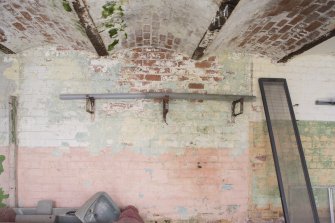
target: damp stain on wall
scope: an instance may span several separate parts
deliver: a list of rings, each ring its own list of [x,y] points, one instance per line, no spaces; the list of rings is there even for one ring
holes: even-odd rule
[[[0,173],[1,175],[4,171],[3,164],[2,164],[5,159],[5,156],[4,155],[0,155]]]
[[[9,198],[9,194],[5,194],[4,190],[1,188],[0,189],[0,208],[5,207],[7,206],[5,205],[7,204],[3,203],[5,199]]]
[[[188,214],[188,209],[182,206],[178,206],[177,208],[177,212],[178,212],[181,218],[185,218]]]
[[[231,184],[223,184],[221,188],[221,190],[232,190],[233,189],[233,185]]]
[[[248,116],[241,116],[232,124],[231,119],[231,102],[206,101],[200,102],[176,100],[171,101],[168,117],[168,127],[162,120],[162,103],[153,100],[123,101],[97,100],[95,121],[91,121],[90,114],[85,113],[85,101],[59,101],[59,94],[72,93],[112,93],[152,91],[231,93],[223,89],[228,84],[214,78],[221,78],[222,74],[215,61],[208,62],[211,67],[205,68],[197,68],[195,63],[182,55],[161,49],[141,48],[124,51],[116,55],[118,59],[113,57],[97,59],[94,55],[84,52],[69,52],[40,49],[23,53],[19,59],[19,79],[18,92],[20,103],[19,115],[20,126],[20,149],[22,163],[28,163],[24,168],[27,174],[20,175],[22,182],[29,182],[22,186],[22,191],[30,196],[37,186],[33,176],[34,172],[28,170],[38,163],[28,164],[31,148],[38,149],[48,158],[43,160],[44,169],[40,168],[35,172],[49,170],[50,178],[43,181],[53,180],[58,177],[70,176],[66,182],[68,187],[63,189],[71,195],[73,188],[83,194],[92,191],[101,186],[112,194],[117,190],[124,188],[121,181],[118,186],[102,185],[98,181],[105,182],[100,173],[106,174],[105,169],[110,169],[109,175],[119,174],[115,170],[125,168],[132,170],[121,176],[133,180],[140,176],[149,187],[139,189],[135,185],[132,191],[137,192],[125,199],[138,200],[142,210],[152,210],[147,213],[149,219],[158,210],[169,217],[188,219],[202,211],[216,218],[243,217],[246,209],[247,193],[242,192],[236,202],[226,203],[226,197],[232,197],[240,184],[247,188],[247,169],[242,167],[247,160],[248,134],[246,130],[248,123]],[[58,204],[78,206],[79,199],[56,197]],[[20,198],[20,204],[34,205],[39,197]],[[221,190],[221,173],[233,187],[226,186],[227,190]],[[190,83],[202,83],[204,90],[189,88]],[[165,195],[158,201],[148,191]],[[52,191],[48,189],[37,196],[49,197]],[[95,176],[92,184],[84,179],[86,175]],[[79,184],[73,177],[75,172],[81,175]],[[183,202],[172,198],[180,192]],[[140,58],[146,64],[139,66],[134,63]],[[242,205],[237,210],[232,206],[226,211],[227,205]],[[160,185],[172,185],[166,190]],[[210,77],[206,82],[200,78]],[[214,185],[207,185],[209,179]],[[61,182],[53,188],[65,184]],[[157,207],[153,210],[152,201]],[[203,204],[198,204],[200,200],[204,200]],[[34,158],[38,153],[34,150]]]
[[[250,217],[257,220],[258,216],[266,215],[270,218],[277,219],[282,211],[279,191],[269,139],[265,121],[263,122],[251,122],[250,127],[250,153],[251,177],[252,181],[251,192],[252,198],[249,205],[250,213]],[[298,122],[298,126],[310,177],[313,186],[320,186],[335,185],[335,176],[334,172],[335,164],[335,151],[334,153],[335,144],[333,137],[335,133],[335,122],[325,121],[306,121],[302,120]],[[328,196],[320,196],[321,193],[314,193],[315,198],[320,204],[327,203]],[[323,208],[319,204],[318,208]]]
[[[6,195],[3,189],[3,188],[0,187],[0,207],[4,207],[7,205],[3,203],[5,199],[6,199],[10,196],[7,194]],[[4,159],[5,161],[5,157],[4,155],[0,155],[0,175],[4,172],[3,163]]]

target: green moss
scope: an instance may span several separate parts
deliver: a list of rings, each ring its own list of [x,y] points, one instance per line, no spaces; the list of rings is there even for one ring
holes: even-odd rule
[[[70,12],[72,11],[72,9],[69,2],[67,0],[63,0],[62,4],[65,11]]]
[[[3,164],[2,164],[5,159],[5,156],[4,155],[0,155],[0,174],[4,171]]]
[[[110,1],[103,5],[101,14],[104,19],[106,19],[106,20],[103,24],[105,28],[107,28],[109,35],[113,42],[112,43],[108,45],[108,50],[110,51],[114,49],[116,45],[120,42],[121,38],[127,38],[127,34],[124,31],[126,25],[123,18],[124,16],[124,11],[121,4],[116,1]]]
[[[107,22],[103,25],[107,28],[111,28],[114,27],[114,23],[110,22]]]
[[[120,5],[118,9],[121,16],[122,18],[124,15],[124,11],[122,7]]]
[[[4,194],[4,191],[1,187],[0,189],[0,208],[6,207],[6,204],[3,203],[3,200],[7,199],[9,196],[8,194]]]
[[[9,196],[8,194],[4,194],[4,192],[2,188],[0,188],[0,208],[7,206],[3,203],[3,200],[8,198]],[[4,164],[2,164],[5,159],[5,156],[4,155],[0,155],[0,174],[3,173],[4,170],[3,165]]]
[[[109,36],[112,38],[116,36],[118,32],[118,29],[114,28],[111,29],[107,32],[109,32]]]
[[[116,39],[112,42],[114,43],[109,44],[108,47],[108,51],[109,51],[113,50],[115,46],[120,42],[118,41],[120,40]]]
[[[106,4],[101,7],[103,7],[102,16],[104,18],[106,18],[110,16],[114,13],[116,4],[115,2],[107,2]]]

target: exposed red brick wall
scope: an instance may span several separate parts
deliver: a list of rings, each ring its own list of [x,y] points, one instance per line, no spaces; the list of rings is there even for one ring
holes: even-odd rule
[[[120,85],[126,85],[130,86],[130,91],[135,92],[152,91],[169,92],[173,90],[181,92],[186,90],[191,92],[208,93],[214,93],[217,86],[223,83],[225,75],[230,75],[223,70],[215,57],[211,57],[202,61],[197,62],[187,57],[165,48],[141,47],[129,50],[124,59],[129,61],[128,65],[121,68],[122,75],[119,81]],[[102,72],[107,69],[104,65],[93,65],[92,69],[97,72]],[[170,86],[179,86],[180,89],[172,89]],[[120,56],[120,54],[115,54],[111,56],[116,58]],[[172,84],[177,82],[177,85]]]
[[[150,21],[145,24],[139,23],[138,26],[132,29],[129,29],[129,33],[128,38],[123,40],[122,45],[124,47],[131,47],[129,48],[135,47],[146,46],[161,47],[169,49],[177,50],[182,41],[181,38],[175,36],[173,33],[169,32],[164,33],[160,27],[160,16],[155,12],[152,16],[152,21]]]

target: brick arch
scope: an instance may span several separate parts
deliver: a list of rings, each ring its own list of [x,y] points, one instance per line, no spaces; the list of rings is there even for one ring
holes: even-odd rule
[[[65,11],[60,1],[18,1],[4,1],[0,2],[1,13],[0,14],[1,19],[0,20],[0,43],[15,52],[20,52],[27,49],[43,45],[54,44],[61,45],[68,48],[77,49],[85,49],[90,51],[94,51],[94,49],[84,33],[81,32],[80,28],[76,22],[77,19],[75,14],[70,12]]]
[[[207,29],[212,19],[219,7],[219,1],[215,0],[179,0],[175,1],[167,0],[158,1],[136,0],[129,0],[124,5],[126,26],[127,25],[126,31],[129,36],[117,48],[139,47],[144,46],[163,47],[168,49],[172,49],[185,54],[191,56]],[[89,9],[92,17],[95,22],[97,27],[102,27],[101,10],[102,6],[106,1],[104,0],[88,1]],[[106,30],[99,33],[107,46],[111,40]]]
[[[129,0],[124,3],[125,13],[125,18],[127,26],[128,39],[121,42],[115,49],[138,47],[145,46],[162,47],[184,53],[190,56],[201,39],[218,7],[218,0],[213,0],[203,1],[185,0],[171,1],[167,0],[156,2],[151,2],[143,0]],[[26,2],[17,0],[0,2],[1,11],[0,18],[0,44],[10,49],[15,52],[20,52],[27,49],[43,45],[54,44],[61,46],[65,48],[95,52],[94,48],[91,43],[84,30],[79,23],[74,8],[70,13],[63,8],[62,1],[38,1],[38,0]],[[104,44],[107,47],[111,42],[108,31],[103,29],[101,14],[102,7],[106,2],[106,0],[99,0],[95,1],[87,1],[87,6],[90,16],[97,27]]]

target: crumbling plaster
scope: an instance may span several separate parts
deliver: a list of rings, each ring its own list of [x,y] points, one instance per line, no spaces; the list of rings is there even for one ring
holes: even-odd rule
[[[334,58],[330,56],[303,56],[283,65],[271,64],[268,60],[260,58],[249,58],[239,54],[224,55],[198,62],[193,61],[184,56],[165,49],[143,48],[121,51],[110,58],[97,58],[94,54],[83,51],[69,51],[54,47],[36,49],[16,55],[2,57],[1,70],[4,87],[13,86],[10,94],[19,95],[19,206],[34,206],[39,199],[48,198],[55,200],[57,206],[78,206],[97,190],[107,191],[120,206],[135,204],[146,220],[168,220],[194,219],[194,221],[223,220],[230,222],[244,222],[249,218],[258,222],[279,217],[278,200],[275,183],[266,181],[259,174],[274,174],[262,170],[272,159],[263,160],[267,147],[267,139],[264,133],[264,116],[257,83],[257,77],[287,77],[293,103],[299,104],[295,109],[298,120],[305,120],[303,136],[310,137],[310,129],[324,129],[322,121],[335,122],[332,107],[317,107],[314,103],[315,98],[333,96],[334,68]],[[161,102],[148,100],[126,101],[97,101],[97,112],[93,122],[85,110],[85,101],[59,101],[59,93],[85,93],[130,92],[155,90],[162,91],[224,93],[252,93],[256,95],[256,101],[245,104],[245,113],[231,120],[229,102],[201,102],[171,101],[167,125],[162,121]],[[312,172],[314,184],[330,183],[317,175],[315,168]],[[308,150],[313,151],[318,148],[305,144]],[[6,140],[2,140],[2,149],[6,152]],[[327,136],[327,132],[320,131],[318,137]],[[242,79],[253,74],[253,85],[250,79]],[[258,165],[256,169],[250,168],[253,163]],[[9,92],[1,96],[3,101]],[[203,89],[192,89],[193,85]],[[328,167],[321,173],[328,173]],[[4,119],[8,111],[4,110]],[[6,128],[2,133],[6,137]],[[272,188],[265,191],[261,188]]]
[[[3,78],[17,84],[17,90],[12,94],[19,95],[19,159],[18,164],[19,178],[19,206],[32,206],[44,196],[56,201],[56,206],[79,206],[91,194],[98,190],[106,190],[121,206],[133,204],[140,208],[143,216],[147,219],[229,219],[235,222],[242,222],[246,217],[248,191],[243,189],[247,187],[248,169],[241,164],[247,162],[248,134],[244,131],[247,121],[247,116],[242,116],[231,119],[231,102],[202,101],[204,102],[171,101],[166,125],[162,119],[161,102],[151,100],[119,101],[97,100],[97,110],[94,120],[85,111],[85,101],[59,101],[59,93],[97,93],[120,92],[161,91],[211,93],[232,93],[251,94],[250,75],[251,64],[249,60],[237,55],[220,59],[227,62],[227,67],[220,65],[215,57],[199,62],[191,60],[185,56],[165,49],[153,48],[138,48],[121,52],[109,58],[98,58],[93,54],[82,51],[69,51],[58,48],[43,48],[27,51],[18,55],[6,56],[1,63],[5,66],[2,70]],[[234,81],[233,76],[240,77],[239,81],[232,85],[230,80]],[[234,62],[245,68],[235,70]],[[44,175],[40,180],[35,177]]]

